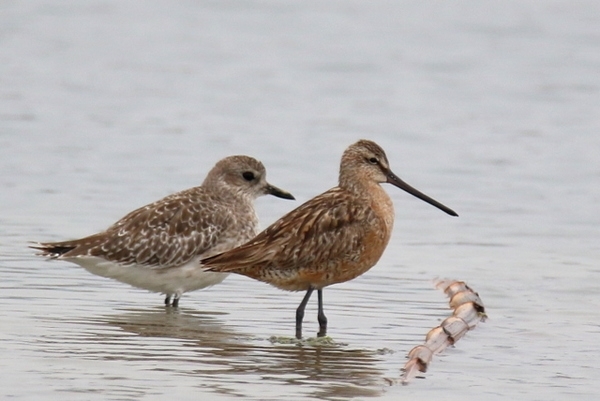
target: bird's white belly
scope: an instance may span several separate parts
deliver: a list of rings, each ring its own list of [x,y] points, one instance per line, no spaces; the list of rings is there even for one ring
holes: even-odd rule
[[[209,272],[203,270],[199,262],[200,257],[196,258],[182,266],[165,268],[158,268],[136,265],[122,265],[97,257],[82,256],[62,259],[81,266],[93,274],[113,279],[140,288],[169,295],[174,294],[181,294],[211,286],[221,282],[229,275],[226,273]]]

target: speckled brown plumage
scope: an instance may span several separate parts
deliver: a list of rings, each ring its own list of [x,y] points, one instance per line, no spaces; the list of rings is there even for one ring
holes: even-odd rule
[[[392,200],[379,184],[389,182],[452,215],[456,213],[404,183],[390,169],[386,155],[382,148],[372,141],[362,140],[348,147],[342,156],[339,179],[339,185],[312,199],[284,216],[244,245],[201,261],[211,271],[238,273],[273,285],[284,290],[308,292],[297,311],[296,336],[301,338],[301,326],[304,307],[313,290],[319,290],[319,307],[320,337],[326,333],[326,319],[322,310],[322,288],[350,280],[364,273],[377,263],[389,241],[393,227],[394,213]]]
[[[269,194],[293,200],[292,195],[267,183],[265,167],[259,161],[247,156],[232,156],[219,161],[209,173],[201,186],[179,192],[131,212],[102,232],[78,240],[50,243],[41,243],[31,247],[40,250],[42,255],[79,264],[95,274],[113,278],[141,288],[167,294],[166,304],[173,295],[173,302],[176,307],[180,295],[185,292],[205,287],[220,282],[226,276],[203,271],[198,265],[198,259],[225,251],[243,243],[256,235],[258,220],[253,205],[254,199],[262,195]]]

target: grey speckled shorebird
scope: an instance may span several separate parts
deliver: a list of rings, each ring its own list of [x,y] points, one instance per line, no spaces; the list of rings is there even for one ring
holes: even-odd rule
[[[398,187],[453,216],[457,216],[456,212],[411,187],[395,175],[391,170],[384,150],[373,141],[361,140],[346,149],[342,157],[339,178],[339,185],[310,200],[281,218],[244,245],[201,261],[209,271],[238,273],[270,284],[281,289],[291,291],[307,291],[296,312],[296,338],[302,338],[302,323],[305,307],[313,291],[318,291],[318,307],[319,337],[326,336],[327,320],[323,311],[323,287],[351,280],[364,273],[377,263],[390,240],[394,220],[394,208],[389,196],[379,184],[387,182]]]
[[[49,243],[38,243],[30,247],[41,251],[41,255],[78,264],[93,274],[114,279],[141,288],[165,294],[165,305],[177,307],[182,294],[220,283],[228,274],[208,272],[200,267],[198,260],[226,251],[244,243],[254,237],[258,231],[258,218],[253,205],[257,197],[268,194],[287,199],[295,199],[291,194],[267,183],[265,169],[262,163],[248,156],[230,156],[219,161],[208,174],[202,185],[176,193],[131,212],[102,232],[77,240]]]

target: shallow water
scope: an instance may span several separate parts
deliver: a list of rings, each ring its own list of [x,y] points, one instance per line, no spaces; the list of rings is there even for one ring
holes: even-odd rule
[[[6,399],[257,399],[397,399],[402,396],[426,399],[595,399],[600,392],[599,336],[600,182],[600,5],[592,1],[417,2],[287,1],[120,2],[107,0],[86,2],[16,1],[0,3],[0,287],[4,302],[0,312],[0,394]],[[297,203],[262,197],[256,204],[264,227],[303,201],[335,185],[340,154],[347,145],[364,136],[384,146],[394,171],[412,185],[459,212],[460,218],[450,217],[390,186],[398,217],[391,243],[377,266],[357,280],[325,289],[325,308],[334,345],[302,346],[269,341],[271,337],[293,336],[294,311],[302,297],[235,275],[211,289],[184,295],[179,310],[164,309],[160,296],[92,275],[68,263],[43,261],[28,250],[26,242],[75,238],[101,230],[131,210],[175,191],[199,184],[215,161],[229,154],[247,153],[265,162],[271,182],[294,193]],[[408,386],[389,385],[387,379],[398,379],[407,351],[422,342],[427,331],[451,313],[443,294],[430,283],[437,276],[464,280],[480,293],[490,318],[433,360],[428,372]],[[316,334],[316,302],[312,300],[305,316],[305,336]]]

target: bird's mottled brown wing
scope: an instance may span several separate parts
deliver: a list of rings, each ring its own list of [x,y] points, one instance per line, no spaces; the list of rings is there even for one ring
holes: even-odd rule
[[[345,258],[349,260],[360,253],[365,235],[366,226],[364,222],[372,218],[372,210],[351,195],[336,187],[312,199],[284,216],[245,244],[232,250],[200,261],[209,269],[214,271],[246,273],[244,271],[255,269],[275,269],[280,271],[299,268],[326,267],[325,261],[335,262]]]
[[[34,248],[42,250],[43,254],[52,257],[98,256],[116,263],[145,265],[151,267],[164,267],[180,265],[205,252],[217,243],[222,232],[230,227],[234,222],[230,213],[217,210],[221,205],[205,193],[201,187],[197,187],[174,194],[131,212],[111,226],[105,231],[79,240],[40,244]]]

